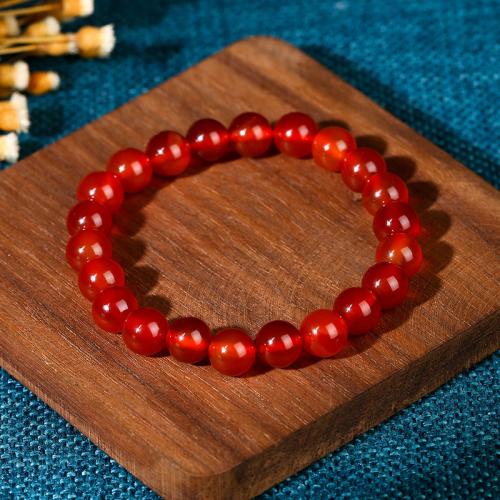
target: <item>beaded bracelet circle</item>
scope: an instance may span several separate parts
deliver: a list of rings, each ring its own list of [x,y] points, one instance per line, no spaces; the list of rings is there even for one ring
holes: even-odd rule
[[[380,320],[381,310],[393,308],[404,300],[408,292],[409,278],[418,271],[423,261],[421,248],[416,239],[421,231],[419,218],[409,204],[407,186],[401,178],[387,171],[385,160],[372,148],[359,148],[349,131],[341,127],[327,127],[319,130],[313,119],[304,113],[294,112],[285,115],[273,126],[260,114],[248,112],[236,117],[228,129],[214,119],[202,119],[192,125],[185,138],[175,131],[162,131],[150,140],[145,152],[131,148],[120,150],[109,159],[106,171],[89,173],[80,183],[77,190],[78,204],[71,209],[67,217],[67,228],[71,236],[66,249],[67,262],[79,273],[79,286],[83,295],[92,302],[92,312],[95,323],[106,332],[121,333],[126,346],[137,354],[151,356],[167,350],[178,360],[189,363],[197,363],[208,358],[214,368],[225,375],[239,376],[249,371],[258,357],[265,364],[275,368],[288,367],[297,361],[303,351],[319,358],[335,356],[346,346],[348,337],[366,334],[374,328]],[[112,259],[111,231],[113,214],[121,207],[125,193],[135,193],[147,187],[154,173],[160,176],[174,177],[185,171],[195,157],[207,162],[216,162],[230,151],[246,157],[260,157],[270,150],[273,141],[279,151],[286,155],[297,158],[312,157],[319,166],[334,172],[340,172],[344,182],[353,192],[361,194],[363,205],[373,217],[373,231],[380,242],[376,251],[376,264],[369,268],[362,279],[361,286],[346,289],[335,299],[332,309],[320,309],[307,314],[299,328],[285,321],[272,321],[261,328],[254,341],[243,329],[227,328],[213,334],[205,322],[197,318],[182,318],[169,322],[156,308],[140,307],[134,294],[125,287],[125,276],[122,267]]]

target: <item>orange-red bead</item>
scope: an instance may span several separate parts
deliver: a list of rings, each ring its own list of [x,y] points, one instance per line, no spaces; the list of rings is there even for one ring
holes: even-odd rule
[[[399,202],[394,202],[386,205],[378,210],[373,219],[373,229],[377,238],[381,240],[388,236],[399,233],[404,233],[417,238],[421,232],[421,227],[419,219],[416,213],[407,203]]]
[[[82,201],[75,205],[69,212],[67,218],[67,228],[70,235],[75,235],[79,230],[95,229],[107,233],[111,230],[112,224],[112,217],[108,208],[95,202],[89,201]]]
[[[356,148],[356,141],[347,129],[340,127],[332,126],[324,128],[317,133],[312,144],[312,152],[313,158],[317,165],[331,171],[338,172],[347,153]]]
[[[82,230],[72,236],[68,242],[66,249],[66,257],[67,261],[75,270],[79,271],[87,262],[99,258],[112,256],[112,247],[111,242],[104,232],[97,230]]]
[[[82,201],[89,200],[104,205],[113,213],[117,211],[122,205],[124,198],[124,193],[122,185],[116,175],[110,172],[94,172],[84,177],[80,183],[77,190],[77,200]]]
[[[339,294],[334,303],[334,309],[341,314],[347,324],[349,334],[354,335],[360,335],[365,334],[372,330],[379,322],[381,315],[381,307],[376,295],[371,290],[363,288],[353,287],[345,290]]]
[[[151,356],[159,353],[165,350],[167,346],[166,341],[169,326],[165,316],[155,309],[143,307],[132,311],[127,317],[123,325],[122,336],[125,343],[129,349],[138,354],[146,356]]]
[[[421,248],[417,240],[411,236],[402,233],[387,237],[381,241],[376,250],[376,258],[377,262],[389,262],[398,265],[403,268],[407,276],[411,276],[418,272],[423,262],[423,256]]]
[[[145,153],[137,149],[131,148],[127,148],[119,151],[112,155],[107,164],[107,170],[117,175],[126,193],[133,193],[138,192],[147,187],[151,180],[152,176],[152,169],[149,158]]]
[[[189,143],[184,137],[177,133],[172,131],[163,131],[151,138],[147,146],[146,151],[151,163],[154,173],[158,175],[167,177],[172,176],[176,176],[184,172],[191,162],[191,149]]]
[[[93,318],[97,326],[108,332],[114,333],[118,333],[122,331],[124,323],[129,313],[139,308],[137,300],[133,294],[127,289],[123,287],[113,287],[105,289],[98,294],[94,300],[92,307],[92,312]]]
[[[368,212],[374,215],[379,209],[388,204],[397,201],[407,203],[409,198],[408,189],[405,182],[398,176],[388,172],[380,174],[375,174],[369,177],[366,182],[362,192],[363,204]]]
[[[214,162],[220,160],[229,150],[229,132],[221,123],[216,120],[207,118],[196,121],[190,128],[187,134],[187,138],[193,151],[195,151],[199,157],[208,162]]]
[[[369,268],[362,279],[362,287],[371,290],[377,297],[382,309],[390,309],[402,303],[407,295],[409,287],[409,281],[407,276],[402,268],[394,264],[385,262],[380,262]]]
[[[376,151],[370,148],[359,148],[347,151],[340,168],[343,180],[349,189],[355,192],[362,192],[366,182],[370,176],[379,173],[385,173],[387,169],[385,161],[381,155]]]
[[[79,276],[79,287],[83,295],[88,299],[92,301],[97,295],[101,291],[107,288],[114,287],[122,287],[125,283],[125,275],[122,267],[117,262],[110,258],[105,257],[92,260],[84,265],[81,270]]]
[[[277,148],[285,155],[297,158],[304,158],[310,156],[313,140],[317,132],[317,126],[313,119],[308,115],[300,112],[293,112],[285,115],[279,119],[274,128],[274,140]]]
[[[167,343],[171,355],[180,361],[188,363],[197,363],[205,359],[208,354],[208,350],[212,336],[210,329],[203,321],[197,318],[189,317],[176,319],[170,322],[167,337]]]
[[[276,368],[284,368],[289,366],[295,362],[299,357],[302,351],[302,338],[297,328],[285,321],[272,321],[263,326],[258,333],[255,340],[257,349],[260,359],[270,366]]]
[[[269,149],[273,140],[273,130],[268,120],[258,113],[248,112],[239,115],[234,119],[229,128],[230,138],[235,149],[241,156],[248,157],[258,157],[264,155]]]
[[[217,370],[222,373],[229,376],[240,376],[249,371],[255,362],[256,354],[256,348],[254,343],[244,330],[234,328],[230,328],[218,332],[212,339],[209,349],[209,357],[211,365]]]
[[[308,314],[304,319],[300,327],[300,332],[302,336],[304,350],[310,354],[317,357],[326,358],[336,355],[344,349],[347,343],[348,335],[347,324],[338,312],[324,309],[319,309]]]

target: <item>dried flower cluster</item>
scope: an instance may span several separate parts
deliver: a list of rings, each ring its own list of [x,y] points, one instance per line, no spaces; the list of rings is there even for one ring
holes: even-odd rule
[[[30,123],[27,100],[21,91],[33,95],[40,95],[57,89],[60,84],[60,76],[54,71],[30,71],[29,65],[18,57],[77,55],[86,58],[101,58],[109,56],[115,45],[115,36],[113,26],[109,25],[102,27],[84,26],[75,33],[64,33],[61,29],[61,23],[80,17],[90,16],[94,11],[94,0],[47,0],[35,2],[24,0],[0,0],[0,100],[0,131],[7,133],[0,136],[0,161],[15,162],[20,154],[17,134],[28,131]]]

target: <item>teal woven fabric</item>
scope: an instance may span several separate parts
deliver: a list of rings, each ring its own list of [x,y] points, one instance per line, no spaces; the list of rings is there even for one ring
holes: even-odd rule
[[[35,62],[35,66],[59,70],[64,84],[59,92],[30,100],[33,124],[31,133],[22,138],[22,152],[24,156],[71,132],[234,41],[252,34],[276,35],[298,46],[496,186],[500,186],[499,117],[500,87],[500,3],[496,1],[435,0],[333,1],[224,1],[98,0],[94,24],[116,23],[119,45],[110,61],[90,61],[63,59]],[[500,356],[496,355],[331,455],[268,491],[264,498],[426,498],[499,498],[498,405]],[[0,498],[154,498],[154,494],[96,447],[6,373],[0,371]]]

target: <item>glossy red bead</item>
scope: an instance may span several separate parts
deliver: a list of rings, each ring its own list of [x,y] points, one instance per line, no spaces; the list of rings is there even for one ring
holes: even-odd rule
[[[119,151],[112,155],[108,161],[107,168],[108,171],[118,176],[123,188],[126,193],[134,193],[142,190],[149,185],[153,173],[149,158],[145,153],[137,149],[131,148],[127,148]]]
[[[202,320],[192,317],[187,317],[174,320],[169,323],[169,329],[167,337],[167,343],[171,355],[180,361],[188,363],[197,363],[203,360],[207,357],[212,336],[210,328]]]
[[[228,328],[217,333],[212,339],[209,349],[209,357],[211,365],[217,370],[225,375],[234,376],[239,376],[249,371],[255,362],[256,354],[256,348],[254,343],[244,330],[234,328]]]
[[[234,119],[229,128],[230,139],[236,151],[243,157],[258,157],[266,153],[269,149],[273,140],[273,130],[268,120],[260,114],[251,112],[247,112],[239,115]]]
[[[409,285],[409,281],[407,276],[402,268],[394,264],[385,262],[380,262],[369,268],[362,279],[362,287],[371,290],[377,297],[382,309],[390,309],[402,303],[408,294]]]
[[[414,237],[400,233],[386,238],[379,243],[376,252],[376,258],[377,262],[389,262],[400,266],[408,276],[413,276],[420,268],[423,262],[423,256],[421,248],[418,242]]]
[[[334,356],[343,350],[347,344],[348,336],[347,324],[338,312],[324,309],[319,309],[308,314],[304,319],[300,327],[300,332],[302,336],[304,350],[314,356],[324,358]]]
[[[302,351],[302,338],[297,328],[288,322],[282,321],[272,321],[263,326],[258,333],[256,337],[255,342],[260,359],[270,366],[276,368],[284,368],[289,366],[295,362],[299,358]]]
[[[313,140],[317,132],[317,126],[313,119],[308,115],[300,112],[293,112],[285,115],[279,119],[274,128],[274,140],[277,148],[285,155],[297,158],[302,158],[309,157],[311,154]]]
[[[356,148],[356,141],[347,129],[340,127],[332,126],[324,128],[317,133],[312,144],[312,153],[315,163],[319,166],[328,170],[336,172],[340,171],[342,163],[348,152]]]
[[[370,289],[354,287],[345,290],[339,294],[334,303],[334,309],[342,315],[347,324],[349,334],[354,335],[360,335],[365,334],[372,330],[379,322],[381,315],[381,307],[376,295]]]
[[[190,128],[187,134],[187,138],[193,151],[195,151],[199,157],[208,162],[214,162],[220,160],[229,150],[229,132],[221,123],[213,119],[202,119],[195,122]]]
[[[124,198],[124,193],[122,185],[116,175],[110,172],[94,172],[82,178],[77,190],[77,197],[79,201],[83,201],[87,200],[96,202],[107,207],[113,213],[117,211],[122,205]]]
[[[409,198],[408,189],[405,182],[398,176],[392,173],[386,172],[381,174],[375,174],[369,177],[366,182],[362,192],[363,204],[368,212],[374,215],[379,209],[388,204],[397,201],[407,203]]]
[[[125,283],[125,275],[122,267],[117,262],[110,258],[105,257],[93,260],[85,264],[82,268],[79,275],[79,287],[83,295],[88,299],[92,301],[101,290],[112,287],[122,287]]]
[[[154,308],[144,308],[139,308],[131,312],[127,317],[123,326],[122,335],[124,341],[128,348],[134,352],[146,356],[151,356],[159,353],[165,350],[167,346],[166,340],[169,326],[166,318]]]
[[[399,202],[394,202],[388,204],[377,211],[373,220],[373,230],[377,238],[381,240],[389,236],[399,233],[404,233],[417,238],[421,232],[421,227],[419,219],[416,213],[407,203]]]
[[[150,159],[151,165],[155,174],[166,177],[179,175],[187,169],[191,162],[191,148],[188,141],[181,135],[176,132],[170,131],[163,131],[151,138],[146,149],[146,153]]]
[[[139,308],[137,300],[133,294],[127,288],[121,287],[113,287],[102,290],[96,297],[93,302],[92,309],[93,318],[97,326],[108,332],[114,333],[118,333],[122,331],[124,323],[129,314]]]
[[[370,176],[379,173],[386,173],[387,167],[384,158],[376,151],[370,148],[360,148],[347,151],[340,167],[342,178],[348,188],[355,192],[362,192],[366,182]]]
[[[87,262],[99,258],[112,256],[112,247],[111,242],[107,235],[103,232],[98,230],[82,230],[71,237],[67,244],[66,251],[66,257],[67,261],[74,269],[79,271]]]
[[[82,201],[75,205],[69,212],[67,218],[67,228],[70,235],[75,235],[79,230],[95,229],[107,233],[111,230],[112,224],[112,216],[108,208],[95,202],[89,201]]]

